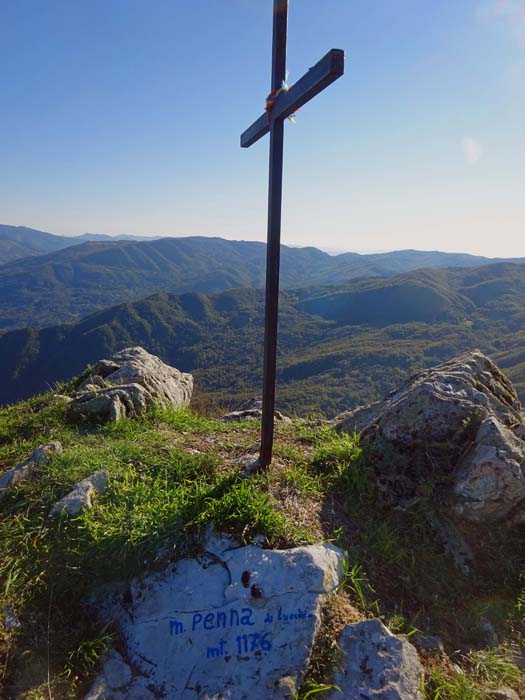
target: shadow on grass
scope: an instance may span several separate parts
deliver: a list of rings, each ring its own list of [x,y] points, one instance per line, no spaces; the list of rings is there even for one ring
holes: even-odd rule
[[[471,575],[465,575],[458,569],[432,524],[436,519],[445,518],[447,504],[432,495],[415,499],[409,506],[383,505],[376,488],[375,473],[371,459],[354,437],[334,435],[316,450],[311,462],[311,468],[325,475],[325,496],[322,509],[325,536],[334,538],[349,555],[349,571],[358,572],[348,576],[347,585],[356,604],[368,615],[380,616],[397,631],[407,633],[415,628],[441,636],[449,650],[480,648],[485,642],[482,618],[489,619],[503,639],[509,630],[508,621],[524,583],[523,576],[525,569],[524,528],[477,528],[476,532],[462,532],[470,544],[474,542],[475,562]]]

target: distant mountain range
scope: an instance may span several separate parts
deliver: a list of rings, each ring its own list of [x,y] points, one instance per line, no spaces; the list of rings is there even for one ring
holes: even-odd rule
[[[219,238],[197,237],[110,241],[103,235],[93,234],[71,239],[24,228],[0,226],[0,241],[15,254],[26,249],[26,257],[0,265],[0,330],[28,326],[41,327],[77,320],[99,310],[118,303],[137,300],[159,291],[174,293],[199,292],[210,293],[238,287],[262,288],[264,284],[266,247],[264,243],[226,240]],[[294,248],[282,246],[281,287],[291,289],[344,284],[352,280],[374,277],[388,277],[421,268],[473,267],[493,263],[492,259],[469,255],[408,250],[389,253],[364,255],[348,253],[333,256],[314,248]]]
[[[413,371],[439,362],[461,351],[478,347],[492,355],[516,384],[521,397],[525,399],[525,264],[504,263],[472,268],[415,271],[384,279],[363,279],[342,285],[283,291],[281,301],[278,372],[279,404],[286,410],[301,414],[319,410],[329,415],[346,408],[381,397]],[[264,293],[253,289],[235,289],[212,294],[190,292],[182,295],[160,292],[140,301],[113,306],[70,325],[55,325],[41,330],[26,328],[0,334],[0,403],[11,402],[47,388],[80,372],[86,365],[126,346],[139,344],[181,369],[195,373],[197,388],[210,398],[231,404],[260,390]],[[114,250],[127,261],[130,269],[146,270],[148,263],[160,271],[175,264],[160,255],[181,242],[169,240],[146,245],[130,244]],[[258,244],[236,244],[214,240],[218,274],[227,275],[224,268],[226,253],[238,255],[239,276],[255,280],[260,251]],[[291,258],[299,251],[285,249],[287,279],[305,279],[305,269],[324,275],[325,257],[319,251],[306,250],[294,269]],[[102,263],[115,252],[103,247],[85,249],[91,264]],[[203,239],[183,239],[192,255],[196,245],[204,246]],[[177,258],[180,276],[193,259]],[[207,269],[208,258],[196,260]],[[60,270],[48,262],[49,270]]]
[[[57,235],[25,227],[4,225],[0,225],[0,265],[20,259],[55,252],[74,245],[80,245],[89,241],[112,241],[117,242],[121,240],[146,240],[147,237],[124,235],[111,236],[103,234],[93,234],[87,233],[82,235],[69,237]]]

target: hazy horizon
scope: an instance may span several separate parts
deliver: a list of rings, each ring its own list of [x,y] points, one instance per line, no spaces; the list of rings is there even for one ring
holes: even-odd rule
[[[112,234],[100,231],[85,231],[81,233],[66,233],[60,234],[55,231],[44,230],[22,224],[4,224],[0,221],[0,225],[12,226],[36,230],[53,235],[60,235],[70,238],[85,236],[108,236],[114,238],[128,237],[138,239],[183,238],[199,237],[210,238],[222,238],[226,240],[242,242],[255,242],[266,243],[266,240],[239,237],[235,238],[213,234],[192,234],[168,235],[141,233],[120,233]],[[418,248],[414,247],[408,248],[368,249],[335,248],[313,243],[290,243],[282,242],[283,245],[293,248],[305,248],[312,247],[331,255],[337,255],[347,253],[352,253],[362,255],[377,255],[412,250],[429,253],[436,252],[461,255],[463,254],[476,256],[481,254],[462,249],[448,250],[437,248]],[[490,255],[482,257],[497,258],[524,258],[525,255]]]

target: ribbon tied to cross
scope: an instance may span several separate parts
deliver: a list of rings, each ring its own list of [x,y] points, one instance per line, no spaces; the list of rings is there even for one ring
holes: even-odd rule
[[[266,99],[266,104],[265,108],[267,115],[268,126],[271,122],[271,112],[273,108],[277,101],[278,96],[283,93],[288,91],[290,87],[284,79],[281,84],[280,88],[269,93]],[[296,112],[295,112],[289,116],[288,115],[288,120],[294,125],[296,121]]]

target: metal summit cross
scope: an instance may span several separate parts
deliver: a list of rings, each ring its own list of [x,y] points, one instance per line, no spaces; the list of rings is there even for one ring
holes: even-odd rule
[[[314,66],[289,89],[285,86],[286,74],[286,59],[288,0],[274,0],[271,92],[267,101],[267,111],[241,135],[241,148],[249,147],[270,131],[269,181],[267,247],[265,325],[261,446],[259,461],[260,467],[267,468],[271,462],[273,447],[278,312],[280,253],[284,120],[291,115],[344,73],[344,51],[333,48]]]

